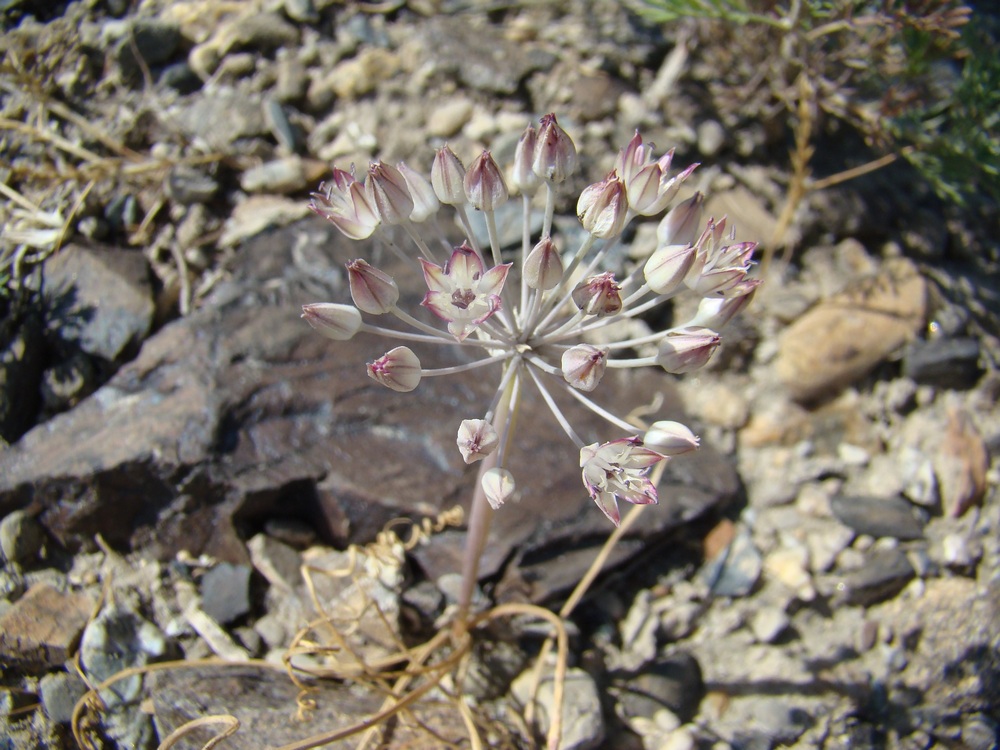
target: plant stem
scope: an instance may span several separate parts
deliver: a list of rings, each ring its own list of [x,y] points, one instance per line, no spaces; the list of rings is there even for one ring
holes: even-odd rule
[[[482,479],[487,471],[497,466],[502,452],[498,450],[481,461],[472,500],[462,564],[462,580],[455,627],[461,632],[467,627],[470,606],[478,578],[479,564],[487,539],[494,511],[490,506],[482,487]],[[520,397],[519,376],[515,376],[508,379],[496,409],[493,424],[502,442],[509,440],[512,432],[510,428]],[[519,362],[511,362],[507,367],[519,367]]]

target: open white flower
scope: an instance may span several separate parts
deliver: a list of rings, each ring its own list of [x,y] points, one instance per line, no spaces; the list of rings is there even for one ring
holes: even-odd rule
[[[482,323],[496,313],[501,307],[501,293],[511,264],[503,264],[486,270],[482,258],[466,243],[454,250],[450,259],[443,268],[420,258],[426,284],[429,290],[422,303],[436,315],[447,322],[449,332],[461,342]]]
[[[618,504],[619,499],[638,505],[658,503],[657,491],[647,476],[650,467],[667,458],[662,454],[646,447],[638,437],[615,440],[604,444],[595,443],[581,448],[580,457],[584,484],[592,499],[616,526],[621,522]]]

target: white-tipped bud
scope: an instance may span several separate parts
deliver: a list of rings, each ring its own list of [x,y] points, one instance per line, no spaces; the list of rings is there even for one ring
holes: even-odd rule
[[[407,221],[414,207],[414,203],[402,174],[393,166],[380,162],[374,162],[369,169],[369,176],[366,182],[366,191],[369,202],[377,211],[382,221],[387,224],[396,225]]]
[[[550,237],[543,237],[535,246],[525,259],[523,269],[524,278],[529,288],[547,291],[553,289],[561,282],[564,270],[560,255],[554,243]]]
[[[600,382],[605,372],[609,352],[609,348],[600,348],[587,344],[579,344],[567,350],[562,354],[561,363],[564,380],[572,386],[582,391],[589,392],[594,390]]]
[[[674,456],[690,452],[698,449],[700,442],[699,438],[686,426],[674,421],[656,421],[644,435],[643,442],[647,447],[665,455]]]
[[[422,375],[420,362],[416,355],[408,347],[402,346],[394,348],[378,359],[367,364],[367,372],[369,376],[381,384],[393,390],[400,392],[408,392],[414,390],[419,384]]]
[[[657,229],[657,238],[659,246],[693,244],[698,234],[702,219],[704,200],[704,195],[698,191],[694,196],[680,203],[669,211],[660,222]]]
[[[514,495],[516,487],[513,475],[508,470],[500,468],[492,468],[485,472],[482,478],[481,485],[488,502],[495,511]]]
[[[437,212],[440,207],[440,203],[431,184],[423,175],[408,167],[402,160],[397,165],[398,170],[405,180],[410,195],[413,201],[413,208],[409,216],[410,220],[419,223],[423,222],[429,217]]]
[[[558,125],[555,114],[547,114],[541,118],[540,127],[535,146],[532,161],[532,170],[544,180],[554,183],[564,182],[575,169],[577,162],[577,153],[572,138]]]
[[[696,251],[693,246],[673,245],[658,248],[647,261],[644,267],[644,277],[650,288],[657,294],[667,294],[673,292],[682,285],[695,259]]]
[[[743,279],[738,285],[731,290],[723,297],[707,297],[701,300],[694,318],[689,325],[694,326],[702,326],[717,330],[722,328],[733,318],[740,313],[751,303],[757,288],[762,281],[758,279]]]
[[[537,140],[537,134],[534,128],[529,125],[520,138],[516,148],[511,179],[513,185],[521,194],[530,196],[534,194],[541,185],[542,180],[533,170],[532,166],[533,156]]]
[[[343,341],[351,339],[358,331],[362,325],[361,314],[354,306],[330,303],[314,303],[303,306],[302,317],[316,330],[325,336],[334,340]]]
[[[462,163],[449,147],[446,145],[438,151],[432,164],[431,173],[431,182],[434,192],[441,203],[452,205],[463,205],[466,201],[466,197],[464,185],[465,169]]]
[[[499,437],[491,423],[481,419],[467,419],[462,421],[457,434],[457,444],[466,464],[470,464],[480,460],[494,452],[499,445]]]
[[[624,185],[614,172],[603,181],[591,185],[583,190],[578,201],[577,214],[585,230],[596,238],[607,239],[615,237],[622,232],[627,217],[628,203]]]
[[[502,172],[488,150],[484,150],[472,163],[465,175],[464,182],[464,187],[467,199],[475,208],[484,211],[493,211],[499,207],[508,200],[509,194]]]
[[[358,309],[369,314],[380,315],[391,311],[395,306],[399,298],[398,286],[392,277],[380,270],[373,267],[362,259],[356,259],[347,264],[350,289],[353,300]]]
[[[573,290],[572,298],[577,307],[586,314],[601,317],[614,314],[620,311],[623,305],[620,294],[620,286],[610,271],[586,279]]]
[[[719,335],[708,328],[687,327],[670,331],[660,342],[656,362],[667,372],[678,374],[690,372],[701,368],[707,363],[721,342]]]

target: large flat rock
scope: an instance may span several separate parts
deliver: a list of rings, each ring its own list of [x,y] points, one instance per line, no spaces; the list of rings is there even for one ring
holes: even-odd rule
[[[110,382],[73,409],[32,430],[0,456],[0,513],[31,506],[49,533],[69,549],[92,546],[95,534],[122,548],[143,548],[156,557],[206,552],[235,563],[248,563],[244,542],[273,517],[303,519],[333,544],[366,543],[393,517],[421,518],[469,501],[476,471],[463,463],[454,441],[460,419],[481,417],[492,397],[500,369],[426,380],[408,395],[389,391],[367,377],[363,365],[395,344],[363,334],[348,342],[329,342],[300,320],[300,305],[312,301],[349,301],[342,262],[361,255],[371,258],[374,248],[345,241],[323,222],[312,220],[256,237],[236,252],[227,278],[196,313],[167,325],[145,342],[137,358],[121,369]],[[530,388],[518,419],[518,437],[509,462],[522,490],[520,502],[507,504],[496,516],[482,569],[483,575],[495,574],[518,548],[541,561],[600,543],[611,527],[588,497],[581,482],[577,451]],[[661,486],[662,506],[650,509],[623,554],[738,494],[735,470],[708,446],[698,453],[673,460]],[[669,375],[652,370],[610,373],[594,396],[622,414],[663,394],[662,417],[682,418],[682,410]],[[415,553],[431,576],[457,568],[462,533],[443,533]],[[609,440],[622,435],[573,403],[565,407],[579,433],[587,440]],[[418,353],[427,367],[458,364],[456,347],[422,347]],[[543,564],[535,576],[574,577],[577,564],[566,567]],[[400,277],[409,310],[416,309],[422,291]]]

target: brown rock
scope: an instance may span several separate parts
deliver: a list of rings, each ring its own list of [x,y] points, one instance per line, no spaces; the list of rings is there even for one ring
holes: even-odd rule
[[[0,663],[15,666],[21,669],[42,671],[62,665],[70,656],[91,613],[93,602],[86,593],[64,593],[47,584],[39,583],[30,588],[27,593],[0,617]]]
[[[933,462],[940,489],[942,508],[946,516],[956,518],[962,516],[967,510],[982,501],[986,488],[986,476],[989,466],[989,455],[984,441],[975,426],[969,414],[959,409],[949,411],[946,431],[941,437],[938,450],[934,453]]]
[[[926,283],[915,266],[905,258],[886,261],[880,273],[815,306],[785,331],[781,338],[775,365],[776,374],[796,400],[807,402],[829,397],[866,374],[902,345],[917,335],[924,325],[926,310]]]

